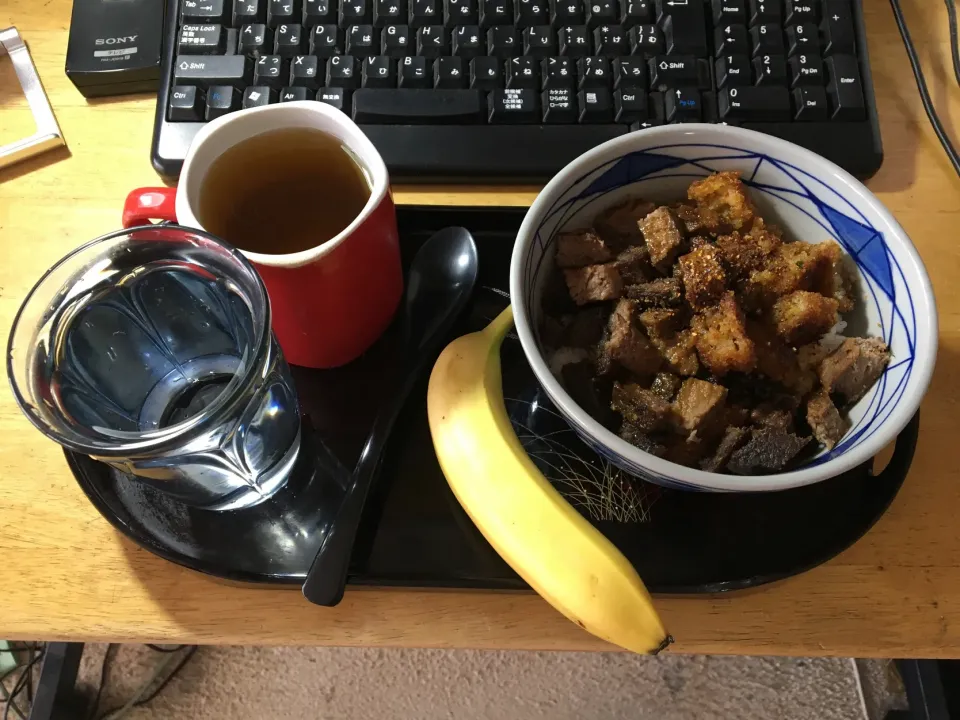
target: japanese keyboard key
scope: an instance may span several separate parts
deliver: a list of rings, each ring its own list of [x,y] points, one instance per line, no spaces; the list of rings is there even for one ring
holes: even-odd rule
[[[343,55],[338,55],[330,58],[327,62],[327,69],[325,85],[329,87],[339,87],[350,89],[357,87],[355,59],[351,56]]]
[[[827,77],[827,93],[830,103],[831,116],[832,120],[852,121],[863,120],[866,116],[866,109],[857,58],[853,56],[837,54],[827,58],[825,62]]]
[[[649,57],[665,53],[665,46],[662,34],[659,28],[655,25],[636,25],[628,30],[628,38],[631,54]]]
[[[507,59],[519,55],[521,47],[516,29],[511,26],[496,26],[491,28],[487,32],[487,54],[501,59]]]
[[[753,63],[755,82],[758,85],[785,85],[788,80],[786,61],[783,55],[763,55],[753,59]]]
[[[442,13],[440,9],[440,0],[409,0],[410,4],[409,17],[409,24],[412,28],[419,29],[426,26],[431,26],[442,22]]]
[[[622,0],[621,4],[622,10],[619,20],[621,25],[628,29],[637,25],[648,24],[653,24],[655,20],[654,4],[653,0]]]
[[[630,52],[629,43],[626,32],[622,26],[617,25],[605,26],[594,29],[594,51],[596,55],[614,56],[625,55]]]
[[[792,55],[802,53],[820,55],[820,50],[819,35],[816,25],[809,23],[804,23],[800,24],[786,27],[786,36],[787,54]]]
[[[511,0],[480,0],[480,26],[486,30],[495,26],[503,26],[512,25],[513,21],[512,3]]]
[[[296,13],[294,0],[266,0],[267,4],[267,23],[271,28],[275,28],[282,24],[291,23],[296,20]]]
[[[480,56],[471,60],[470,65],[470,88],[489,91],[503,87],[503,75],[501,69],[501,63],[498,58],[489,56]]]
[[[182,122],[195,122],[202,121],[205,103],[202,93],[196,86],[173,86],[170,96],[168,115],[169,121]]]
[[[747,20],[746,6],[747,0],[712,0],[711,4],[712,12],[713,25],[736,24],[745,24]]]
[[[266,86],[250,86],[245,89],[243,95],[241,105],[242,109],[246,109],[263,106],[276,102],[277,98],[277,90]]]
[[[305,49],[304,35],[302,28],[299,24],[280,24],[275,31],[275,54],[284,57],[292,57],[301,54]]]
[[[541,25],[548,25],[550,21],[548,0],[516,0],[515,5],[515,26],[520,30],[530,27]]]
[[[579,89],[595,88],[609,88],[611,85],[611,78],[612,74],[608,58],[595,56],[583,58],[578,61]]]
[[[240,30],[237,50],[239,54],[248,55],[256,58],[261,56],[271,54],[273,50],[273,31],[268,29],[265,24],[244,25]]]
[[[239,109],[240,105],[240,94],[238,89],[230,85],[218,85],[209,87],[206,94],[205,120],[210,121]]]
[[[477,0],[444,0],[444,25],[449,29],[464,25],[474,25],[479,22],[478,15]]]
[[[406,89],[423,89],[432,87],[432,79],[428,70],[429,66],[429,62],[426,58],[417,56],[409,56],[402,59],[399,64],[398,74],[399,76],[399,87]]]
[[[177,48],[178,54],[223,54],[225,47],[225,37],[224,28],[218,24],[210,24],[198,25],[182,25]]]
[[[408,21],[408,17],[405,0],[374,0],[373,11],[373,25],[378,28],[395,25],[403,25]]]
[[[363,58],[361,84],[365,88],[397,88],[396,63],[395,59],[387,56],[375,56]]]
[[[302,55],[292,58],[290,66],[290,74],[289,85],[306,87],[317,90],[325,73],[325,68],[322,61],[318,57],[310,55]]]
[[[785,48],[783,34],[779,25],[771,24],[762,24],[750,28],[749,32],[751,37],[752,53],[754,57],[764,54],[783,54]]]
[[[469,60],[484,54],[484,44],[479,26],[473,25],[471,26],[458,26],[454,31],[452,37],[452,54]]]
[[[619,58],[614,60],[614,88],[647,88],[645,62],[640,58],[628,58]]]
[[[701,0],[690,0],[684,3],[676,2],[676,0],[656,0],[656,8],[657,20],[663,30],[667,54],[683,54],[699,56],[706,56],[709,52],[706,26],[705,6]]]
[[[823,87],[798,87],[793,90],[794,119],[801,122],[822,121],[829,119],[829,112],[826,92]]]
[[[349,114],[351,110],[350,105],[350,91],[342,88],[330,87],[320,89],[317,93],[316,100]]]
[[[346,41],[346,54],[361,58],[370,57],[377,55],[379,44],[376,34],[377,32],[372,25],[354,25],[347,30]]]
[[[440,25],[422,26],[417,31],[417,54],[424,57],[431,58],[437,58],[441,56],[449,54],[447,43],[447,30]]]
[[[342,31],[337,25],[331,24],[317,25],[311,30],[310,47],[310,54],[323,58],[328,58],[337,55],[342,54],[343,47],[342,40]]]
[[[314,95],[305,87],[284,87],[279,94],[279,102],[283,103],[285,102],[306,101],[308,97]]]
[[[854,26],[850,5],[850,0],[823,0],[823,16],[820,28],[824,55],[841,54],[854,54],[856,49]]]
[[[284,63],[282,57],[275,55],[265,55],[258,59],[254,68],[253,84],[278,88],[284,86]]]
[[[585,25],[585,12],[582,0],[550,0],[551,14],[551,25],[558,29],[562,27],[570,26]]]
[[[822,87],[825,83],[823,64],[820,58],[815,55],[800,54],[789,57],[790,85],[793,89],[800,86],[818,86]]]
[[[542,117],[545,124],[565,124],[577,122],[578,117],[577,100],[575,92],[570,88],[554,88],[544,90],[541,94]]]
[[[686,88],[678,89],[664,93],[664,100],[667,123],[684,122],[699,122],[702,118],[703,109],[701,95],[699,91]]]
[[[396,58],[402,58],[410,54],[412,46],[410,28],[406,25],[391,25],[384,28],[381,32],[381,54]]]
[[[537,58],[527,56],[514,58],[506,62],[506,88],[518,88],[539,89],[540,85],[539,70]]]
[[[541,122],[538,91],[531,89],[496,89],[489,94],[488,103],[489,123],[494,124],[536,124]]]
[[[590,42],[587,27],[583,25],[577,26],[569,26],[561,28],[558,34],[559,40],[559,51],[560,55],[572,57],[585,57],[590,55]]]
[[[556,55],[558,51],[558,45],[552,28],[548,25],[526,27],[523,31],[523,54],[543,58],[550,57]]]
[[[341,0],[338,16],[338,23],[341,28],[345,29],[353,25],[362,25],[371,23],[372,19],[372,15],[369,4],[371,0]]]
[[[588,28],[593,29],[602,25],[616,24],[618,18],[619,12],[617,0],[589,0],[585,3],[587,4],[586,23]]]
[[[614,117],[613,99],[610,91],[604,88],[582,89],[578,94],[579,115],[578,120],[580,124],[600,124],[612,122]]]
[[[335,0],[304,0],[302,18],[303,27],[311,29],[317,25],[336,23]]]
[[[718,27],[715,32],[714,40],[716,52],[716,56],[741,54],[746,55],[750,53],[747,28],[742,25],[729,24]]]
[[[567,57],[553,57],[542,60],[541,69],[542,86],[544,90],[555,89],[572,89],[576,83],[576,68],[572,59]]]
[[[724,89],[719,91],[718,96],[719,117],[721,121],[778,122],[785,122],[791,120],[792,112],[789,91],[784,87],[779,86],[759,87],[754,86]]]
[[[247,24],[265,23],[265,0],[234,0],[231,24],[235,27],[240,27]]]
[[[440,89],[463,89],[467,88],[468,78],[463,58],[450,56],[437,59],[434,64],[434,87]]]

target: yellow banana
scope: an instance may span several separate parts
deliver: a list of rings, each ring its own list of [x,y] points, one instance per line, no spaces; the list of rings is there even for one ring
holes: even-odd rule
[[[606,537],[583,518],[544,477],[521,445],[509,421],[502,392],[500,346],[514,319],[509,307],[482,331],[460,337],[445,348],[432,370],[428,390],[428,414],[433,443],[443,471],[455,496],[484,536],[509,565],[549,603],[582,628],[607,641],[638,653],[658,652],[673,641],[663,627],[647,591],[632,565]]]

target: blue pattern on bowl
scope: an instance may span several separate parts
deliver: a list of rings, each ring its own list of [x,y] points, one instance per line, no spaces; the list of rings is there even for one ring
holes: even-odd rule
[[[632,153],[612,160],[578,178],[547,211],[535,234],[535,242],[529,246],[524,267],[525,304],[535,319],[539,313],[536,300],[541,272],[552,259],[550,251],[557,231],[563,228],[572,216],[591,206],[604,207],[603,199],[629,185],[636,186],[636,195],[643,196],[643,182],[668,178],[698,179],[718,170],[737,168],[756,197],[767,195],[803,214],[822,228],[825,237],[836,238],[856,264],[863,277],[862,286],[878,317],[880,336],[895,350],[894,358],[867,398],[868,405],[840,444],[808,461],[806,468],[825,462],[864,442],[891,412],[907,387],[913,368],[917,329],[914,301],[902,270],[878,229],[847,199],[818,178],[796,166],[764,154],[724,145],[700,143],[675,143]],[[581,437],[600,454],[627,471],[663,486],[702,489],[654,472],[597,443],[571,416],[566,418]],[[691,158],[670,155],[671,148],[689,152],[692,147],[705,153]],[[756,178],[763,164],[763,183]]]

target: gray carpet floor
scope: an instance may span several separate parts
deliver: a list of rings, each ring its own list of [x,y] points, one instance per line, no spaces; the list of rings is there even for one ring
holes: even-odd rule
[[[125,720],[184,718],[214,720],[288,719],[293,720],[441,720],[533,720],[609,720],[653,718],[660,720],[880,720],[888,708],[904,706],[894,675],[883,661],[855,662],[849,659],[691,656],[642,657],[616,653],[569,653],[321,648],[203,647],[153,702],[124,714]],[[164,656],[139,645],[121,645],[110,666],[100,711],[122,706],[150,676]],[[106,645],[87,645],[78,682],[96,688]]]

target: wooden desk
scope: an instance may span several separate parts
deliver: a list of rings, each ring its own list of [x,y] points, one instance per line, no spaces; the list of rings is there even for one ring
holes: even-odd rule
[[[754,591],[708,598],[659,598],[658,605],[680,652],[911,657],[960,656],[960,445],[957,434],[960,399],[960,294],[956,288],[960,272],[960,187],[927,122],[887,2],[865,0],[886,160],[870,185],[911,235],[929,266],[940,309],[941,341],[938,367],[922,413],[921,439],[911,475],[888,513],[866,537],[838,558],[799,577]],[[400,590],[353,590],[335,610],[310,606],[298,592],[230,587],[158,559],[120,536],[89,504],[67,470],[62,453],[22,418],[4,382],[0,394],[0,584],[0,637],[15,639],[109,640],[220,643],[365,645],[593,650],[610,648],[567,621],[534,594]],[[71,247],[119,226],[120,203],[130,188],[158,183],[148,157],[154,108],[152,96],[86,103],[63,73],[70,0],[5,0],[0,11],[0,27],[16,24],[30,46],[70,149],[0,173],[0,337],[4,342],[15,310],[36,278]],[[946,18],[941,2],[906,0],[910,26],[924,56],[929,85],[948,126],[960,113],[960,94],[950,72]],[[399,188],[399,202],[451,204],[529,204],[535,188]],[[0,70],[0,144],[25,133],[9,73]]]

